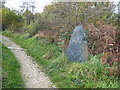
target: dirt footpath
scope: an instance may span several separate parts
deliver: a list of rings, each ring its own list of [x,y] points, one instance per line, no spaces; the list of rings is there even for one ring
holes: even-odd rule
[[[2,40],[0,40],[0,42],[10,49],[11,49],[11,50],[14,54],[20,63],[21,67],[21,70],[24,82],[25,82],[26,86],[25,88],[55,88],[55,87],[46,75],[40,68],[36,63],[36,62],[32,60],[32,58],[25,53],[24,49],[14,43],[8,38],[4,36],[0,35],[0,38],[2,38]]]

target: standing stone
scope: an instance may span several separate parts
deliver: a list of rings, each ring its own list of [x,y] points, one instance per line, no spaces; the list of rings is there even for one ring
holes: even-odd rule
[[[79,62],[84,62],[87,58],[88,54],[87,50],[88,52],[87,47],[86,35],[82,26],[77,26],[74,30],[71,38],[69,44],[68,49],[66,51],[66,55],[70,61]]]

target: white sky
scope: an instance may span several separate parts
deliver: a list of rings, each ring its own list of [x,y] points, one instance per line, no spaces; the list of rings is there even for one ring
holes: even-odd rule
[[[36,5],[35,13],[36,12],[43,12],[44,7],[52,2],[54,0],[32,0],[31,1],[35,1]],[[30,1],[30,0],[6,0],[6,2],[5,6],[11,8],[15,9],[16,10],[20,10],[20,5],[22,5],[22,1]],[[116,2],[120,1],[120,0],[110,0]],[[86,0],[86,1],[87,1],[88,0]]]
[[[36,6],[35,11],[36,12],[42,12],[45,6],[49,4],[51,4],[49,3],[53,0],[6,0],[6,2],[5,6],[11,8],[15,9],[16,10],[20,10],[20,5],[22,5],[22,1],[35,1]]]

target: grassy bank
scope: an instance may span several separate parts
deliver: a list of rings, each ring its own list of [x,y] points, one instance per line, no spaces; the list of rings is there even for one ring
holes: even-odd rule
[[[11,51],[3,45],[2,44],[2,48],[0,48],[0,53],[2,53],[2,88],[23,88],[24,86],[24,85],[21,74],[20,69],[20,64],[19,63]]]
[[[118,86],[118,81],[117,83],[118,78],[114,76],[108,77],[109,73],[106,69],[106,67],[109,67],[109,65],[105,65],[100,61],[100,57],[101,55],[92,56],[92,54],[89,58],[89,60],[84,63],[77,63],[69,62],[62,52],[61,51],[61,50],[57,45],[43,42],[43,40],[42,39],[38,39],[35,37],[29,38],[27,39],[24,35],[14,34],[10,33],[12,32],[3,32],[3,34],[7,36],[13,40],[13,41],[22,46],[22,47],[27,49],[27,54],[33,57],[37,63],[43,67],[43,69],[48,75],[52,81],[57,87],[62,88],[117,88]]]

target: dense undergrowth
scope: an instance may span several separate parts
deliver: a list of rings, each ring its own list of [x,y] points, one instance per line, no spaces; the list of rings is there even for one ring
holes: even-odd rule
[[[20,70],[20,65],[16,58],[15,57],[12,52],[3,45],[2,44],[2,48],[0,48],[0,53],[2,53],[2,88],[24,88],[24,84]]]
[[[25,35],[16,34],[12,34],[12,33],[8,31],[6,32],[7,31],[3,32],[3,35],[7,36],[22,47],[27,49],[27,54],[33,57],[33,58],[38,64],[42,66],[44,71],[48,74],[53,83],[58,87],[63,88],[118,88],[118,77],[116,76],[109,76],[109,72],[106,68],[108,67],[109,69],[109,65],[107,64],[103,64],[100,59],[101,55],[90,55],[88,61],[87,61],[83,63],[79,63],[69,62],[67,59],[58,47],[57,45],[48,43],[43,43],[41,39],[36,37],[34,37],[26,39]]]

